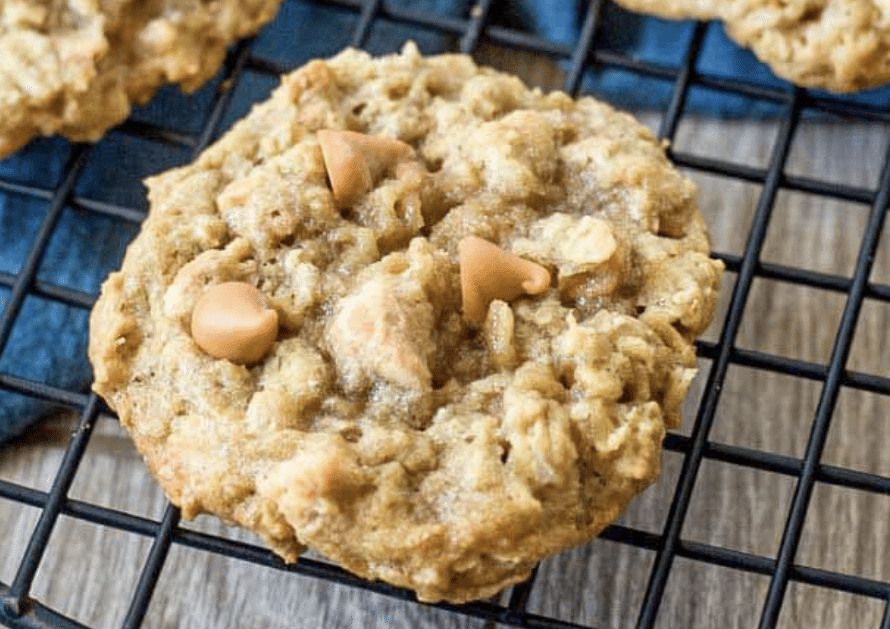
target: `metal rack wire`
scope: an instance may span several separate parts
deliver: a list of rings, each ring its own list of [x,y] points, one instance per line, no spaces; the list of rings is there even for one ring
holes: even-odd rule
[[[759,184],[762,189],[742,255],[716,254],[736,276],[728,312],[716,342],[699,342],[699,354],[712,362],[690,436],[668,434],[664,448],[683,455],[683,464],[663,530],[659,535],[617,524],[602,533],[604,539],[653,551],[655,556],[636,626],[643,629],[654,627],[671,569],[678,557],[762,575],[770,580],[758,627],[775,628],[789,583],[797,582],[878,599],[885,605],[880,629],[890,629],[890,583],[844,573],[794,564],[813,490],[819,483],[890,495],[890,478],[820,463],[839,392],[844,386],[890,397],[890,378],[845,369],[859,314],[866,298],[890,303],[890,286],[868,282],[890,200],[890,148],[886,154],[876,190],[785,174],[784,169],[796,129],[804,113],[815,111],[850,119],[890,123],[890,108],[879,109],[837,98],[817,97],[803,90],[783,90],[702,74],[697,68],[707,25],[696,24],[680,66],[662,66],[597,47],[605,1],[590,2],[577,43],[569,46],[490,22],[492,0],[481,0],[468,17],[455,18],[400,9],[375,0],[325,0],[327,4],[358,15],[351,42],[355,46],[365,46],[373,26],[380,20],[411,25],[454,38],[460,51],[474,52],[481,40],[542,55],[567,63],[563,88],[573,94],[579,90],[587,66],[610,67],[671,81],[674,87],[657,135],[672,141],[684,114],[691,87],[699,87],[776,103],[782,113],[778,135],[766,169],[670,150],[669,155],[679,166]],[[178,510],[169,504],[159,521],[67,497],[95,427],[109,412],[94,394],[52,386],[9,373],[0,373],[0,389],[79,410],[79,423],[49,492],[0,480],[0,506],[36,506],[42,512],[11,585],[0,583],[0,623],[15,628],[84,627],[28,596],[56,522],[61,514],[154,540],[122,626],[128,629],[141,626],[170,547],[175,544],[412,601],[413,593],[383,584],[364,581],[334,566],[305,558],[288,567],[266,549],[181,527]],[[681,535],[699,470],[707,459],[792,477],[796,486],[776,557],[763,556],[683,539]],[[818,382],[822,388],[803,457],[796,458],[709,440],[724,381],[731,364]],[[852,278],[761,262],[760,256],[778,192],[784,188],[871,207]],[[738,348],[734,345],[755,277],[842,293],[847,300],[827,365]],[[137,226],[145,210],[76,196],[75,183],[91,158],[89,145],[74,145],[59,184],[47,189],[0,178],[1,195],[21,195],[45,202],[47,211],[19,273],[0,273],[0,286],[10,292],[0,319],[0,356],[7,346],[26,297],[33,295],[87,312],[96,296],[37,280],[37,272],[65,206]],[[235,46],[227,59],[219,89],[198,134],[130,120],[118,131],[155,143],[199,153],[215,136],[240,79],[250,73],[273,77],[292,69],[253,53],[251,40]],[[521,627],[581,627],[571,623],[526,611],[534,579],[513,588],[506,604],[479,602],[466,605],[438,605],[443,609],[501,625]]]

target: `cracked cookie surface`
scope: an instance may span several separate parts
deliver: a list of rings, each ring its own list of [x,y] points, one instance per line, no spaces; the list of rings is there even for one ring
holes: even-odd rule
[[[694,337],[709,325],[723,266],[712,259],[693,184],[673,169],[652,134],[630,117],[594,100],[528,89],[516,78],[476,65],[464,55],[421,56],[411,43],[399,54],[376,58],[349,48],[330,60],[315,60],[284,78],[275,93],[191,164],[148,179],[151,211],[121,266],[106,282],[91,317],[90,355],[96,374],[95,388],[117,412],[157,480],[187,518],[206,511],[258,533],[278,554],[291,561],[308,545],[358,574],[414,589],[422,601],[480,599],[526,578],[540,558],[596,536],[658,474],[664,429],[678,426],[681,403],[695,371]],[[195,304],[209,287],[239,281],[258,288],[278,314],[279,334],[262,361],[244,366],[206,355],[190,336],[189,321]],[[548,269],[550,287],[508,302],[493,298],[483,321],[471,325],[462,314],[459,242],[472,235]],[[350,206],[334,202],[318,137],[327,128],[398,139],[413,148],[415,161],[386,171]]]
[[[779,76],[800,86],[821,88],[840,93],[851,92],[879,86],[890,82],[890,4],[885,0],[783,0],[779,2],[768,0],[724,0],[720,2],[691,0],[615,0],[628,9],[677,19],[722,20],[730,36],[742,45],[749,48]]]
[[[191,92],[213,76],[220,67],[227,47],[235,40],[254,32],[273,18],[281,0],[4,0],[0,2],[0,93],[0,158],[11,153],[37,135],[59,134],[76,141],[97,141],[106,130],[126,119],[132,104],[145,102],[162,84],[174,83]]]

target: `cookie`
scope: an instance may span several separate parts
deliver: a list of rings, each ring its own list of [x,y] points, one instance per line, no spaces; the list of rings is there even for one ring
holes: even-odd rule
[[[116,410],[156,479],[187,519],[206,512],[256,532],[288,562],[309,546],[360,575],[413,589],[421,600],[465,601],[485,597],[526,578],[540,558],[596,536],[657,475],[664,429],[679,425],[681,403],[695,371],[694,339],[711,320],[723,265],[712,259],[694,185],[671,166],[652,134],[632,118],[598,101],[529,89],[516,78],[479,66],[465,55],[422,56],[410,42],[400,53],[376,58],[350,48],[329,60],[314,60],[283,79],[279,88],[191,164],[147,179],[151,211],[121,266],[105,283],[91,317],[90,353],[97,391]]]
[[[4,69],[0,74],[0,100],[4,112],[0,119],[0,158],[11,153],[35,136],[59,134],[76,141],[96,141],[108,129],[126,119],[132,104],[145,102],[163,84],[176,83],[189,92],[195,90],[219,69],[227,46],[238,38],[254,32],[274,17],[281,0],[217,0],[211,3],[194,0],[84,0],[68,1],[4,0],[0,5],[0,56]]]
[[[841,93],[853,92],[890,83],[890,5],[874,0],[798,0],[779,2],[764,0],[728,0],[721,2],[704,2],[697,0],[616,0],[618,4],[632,10],[676,19],[723,20],[729,35],[740,44],[751,49],[759,59],[770,66],[775,74],[800,86],[824,89]]]

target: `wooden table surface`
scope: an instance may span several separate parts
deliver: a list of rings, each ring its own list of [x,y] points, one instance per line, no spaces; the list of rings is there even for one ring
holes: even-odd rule
[[[162,628],[483,627],[481,621],[173,545],[143,627]],[[151,540],[61,516],[31,592],[36,599],[92,627],[120,627]],[[633,627],[655,553],[625,545],[599,540],[543,561],[528,610],[596,627]],[[696,483],[681,539],[775,557],[796,483],[794,477],[705,460]],[[803,453],[823,383],[732,365],[723,388],[711,440],[799,458]],[[890,582],[890,497],[817,483],[795,563]],[[827,364],[847,295],[758,278],[754,281],[737,340],[737,347]],[[779,192],[761,260],[851,277],[869,207],[785,190]],[[770,578],[678,558],[670,574],[657,627],[755,627]],[[121,428],[109,417],[100,419],[69,496],[157,519],[166,503]],[[804,122],[796,133],[785,172],[875,188],[889,133],[876,125]],[[840,395],[822,462],[890,477],[890,397],[844,388]],[[812,629],[879,627],[887,602],[792,582],[782,608],[779,627]],[[674,145],[680,151],[719,157],[738,164],[766,167],[775,141],[777,123],[685,119]],[[762,185],[689,171],[700,187],[702,210],[712,230],[715,251],[741,255]],[[73,424],[70,418],[56,417],[0,453],[0,478],[45,490],[51,486]],[[867,299],[861,315],[847,368],[890,378],[890,303]],[[661,533],[683,457],[667,451],[662,478],[635,501],[619,522],[655,533]],[[0,500],[0,581],[10,584],[39,510]],[[890,284],[890,237],[884,233],[871,281]],[[689,434],[709,363],[703,360],[680,433]],[[204,516],[186,526],[249,541],[256,540]],[[719,315],[704,338],[717,339],[736,275],[726,273]],[[531,81],[547,85],[554,80],[531,69]],[[645,124],[657,129],[658,115],[639,113]]]

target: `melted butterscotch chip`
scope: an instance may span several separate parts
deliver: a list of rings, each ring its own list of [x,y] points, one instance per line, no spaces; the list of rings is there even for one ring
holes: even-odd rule
[[[197,344],[208,354],[217,358],[223,358],[239,364],[251,364],[260,360],[273,344],[278,332],[278,315],[261,292],[252,286],[242,282],[227,282],[210,287],[195,304],[191,320],[191,334]]]
[[[459,242],[460,272],[464,316],[472,324],[477,325],[483,322],[490,303],[495,300],[508,302],[522,295],[537,295],[545,291],[550,285],[551,278],[548,270],[539,264],[526,260],[504,250],[492,243],[477,237],[466,237]]]
[[[374,136],[346,130],[319,130],[317,134],[329,180],[336,203],[342,207],[349,207],[357,202],[372,189],[374,181],[386,172],[414,155],[411,146],[399,140],[383,136]]]

